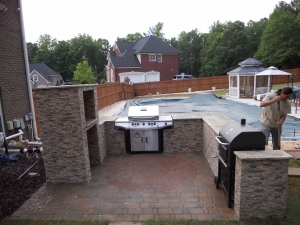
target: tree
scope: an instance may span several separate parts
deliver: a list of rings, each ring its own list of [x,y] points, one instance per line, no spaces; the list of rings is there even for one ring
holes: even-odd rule
[[[164,41],[165,41],[164,35],[166,35],[163,32],[163,27],[164,23],[158,22],[155,26],[151,27],[149,27],[148,34],[147,33],[143,33],[145,37],[146,36],[154,36]]]
[[[143,36],[143,35],[137,32],[133,34],[126,34],[128,35],[124,38],[119,38],[118,36],[117,40],[119,41],[132,42],[136,40],[138,40],[144,37]]]
[[[195,77],[199,77],[200,67],[200,53],[202,46],[202,39],[201,34],[199,34],[197,29],[196,29],[187,33],[184,31],[179,35],[178,42],[177,42],[179,50],[181,51],[181,53],[179,57],[180,59],[180,72],[184,72],[184,73],[193,75]]]
[[[201,76],[207,76],[220,75],[222,70],[221,65],[222,63],[218,53],[218,47],[221,41],[223,36],[223,32],[225,29],[226,25],[221,23],[217,20],[210,28],[210,32],[207,34],[202,35],[203,48],[201,50],[200,55],[200,59],[201,65],[200,70]]]
[[[40,35],[40,36],[37,42],[38,47],[41,48],[45,49],[52,50],[54,49],[56,44],[57,44],[57,40],[56,38],[52,38],[49,34],[43,34],[45,35]]]
[[[74,71],[73,83],[76,84],[91,84],[96,83],[96,81],[94,75],[94,74],[91,68],[88,64],[88,62],[89,61],[85,60],[82,62],[77,64],[76,71]]]
[[[297,18],[298,14],[296,11],[292,11],[293,7],[288,7],[284,4],[280,7],[276,7],[273,12],[270,16],[268,23],[262,37],[260,46],[258,50],[255,55],[255,57],[263,62],[267,66],[275,66],[281,69],[294,68],[300,66],[300,56],[299,52],[300,46],[300,22]]]
[[[217,48],[218,55],[219,59],[220,71],[217,73],[221,75],[227,74],[227,72],[237,67],[238,63],[245,60],[247,57],[247,53],[246,48],[247,44],[247,40],[245,32],[245,24],[240,21],[228,22],[225,28],[220,42]]]
[[[37,44],[35,43],[34,43],[28,42],[30,43],[26,43],[27,49],[28,59],[29,63],[33,63],[33,60],[35,56],[37,53],[38,49],[39,49]]]
[[[90,36],[86,34],[80,34],[76,37],[70,40],[70,54],[72,57],[72,62],[71,66],[72,71],[74,71],[77,64],[78,63],[84,61],[82,60],[87,60],[89,65],[90,65],[94,72],[96,77],[98,76],[98,71],[102,72],[105,68],[106,62],[107,64],[106,57],[108,52],[110,48],[109,42],[105,39],[99,39],[95,40]]]
[[[40,35],[39,39],[37,42],[38,48],[39,48],[36,54],[33,58],[32,62],[36,63],[40,63],[42,62],[44,63],[51,68],[55,69],[55,64],[56,62],[54,54],[54,50],[56,45],[57,45],[57,41],[54,37],[54,40],[50,35],[46,34],[44,35]]]
[[[73,71],[75,71],[70,68],[73,68],[69,65],[72,65],[72,55],[70,55],[70,42],[68,41],[59,41],[56,46],[54,50],[53,56],[55,61],[54,64],[53,69],[62,76],[63,80],[70,80],[73,76]]]
[[[268,20],[267,18],[263,18],[257,22],[250,20],[247,24],[245,31],[245,32],[247,39],[246,49],[247,53],[247,58],[253,58],[259,47],[260,42],[265,28],[268,22]]]

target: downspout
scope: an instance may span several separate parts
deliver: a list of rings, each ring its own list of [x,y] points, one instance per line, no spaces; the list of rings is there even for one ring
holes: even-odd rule
[[[37,134],[38,134],[37,130],[35,113],[33,99],[31,83],[30,76],[29,66],[27,49],[26,40],[25,38],[24,25],[23,17],[22,4],[21,0],[18,0],[19,5],[20,21],[22,38],[23,48],[24,57],[26,73],[27,81],[27,86],[29,95],[30,107],[32,115],[33,124],[34,134],[34,138],[36,141],[40,141],[40,139]]]

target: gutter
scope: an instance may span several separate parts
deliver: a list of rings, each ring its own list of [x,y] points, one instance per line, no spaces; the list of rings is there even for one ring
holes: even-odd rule
[[[33,124],[34,134],[34,138],[36,141],[40,141],[41,140],[38,136],[37,134],[38,134],[37,130],[35,113],[33,99],[31,83],[30,77],[30,73],[29,66],[27,49],[24,28],[23,13],[22,8],[22,4],[21,0],[18,0],[19,6],[18,10],[19,10],[21,30],[22,38],[23,49],[25,65],[27,82],[27,86],[29,95],[30,107],[32,115]]]

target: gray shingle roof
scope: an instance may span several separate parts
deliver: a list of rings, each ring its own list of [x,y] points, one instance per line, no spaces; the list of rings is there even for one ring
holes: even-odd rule
[[[52,81],[48,76],[52,75],[56,75],[60,76],[60,74],[59,74],[46,65],[47,64],[41,63],[31,63],[33,64],[29,64],[30,72],[31,74],[33,70],[35,70],[49,82],[53,82]]]
[[[249,58],[243,61],[238,64],[239,65],[243,67],[244,66],[260,66],[262,63],[259,61],[252,58]]]
[[[110,53],[111,60],[115,68],[120,67],[141,67],[141,65],[139,61],[136,56],[136,54],[142,53],[146,53],[169,54],[180,54],[179,50],[173,47],[157,38],[153,36],[149,36],[133,42],[127,42],[117,41],[116,44],[121,54],[120,58],[113,52],[115,51],[110,51],[109,55]]]
[[[177,49],[169,45],[168,43],[164,42],[157,38],[153,36],[149,36],[139,40],[135,45],[134,48],[136,50],[135,53],[152,53],[171,54],[180,54],[180,51]]]

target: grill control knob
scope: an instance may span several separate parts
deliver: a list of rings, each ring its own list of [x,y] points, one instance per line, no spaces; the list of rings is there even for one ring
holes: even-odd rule
[[[134,123],[133,123],[130,125],[134,126]]]
[[[167,122],[165,122],[165,125],[167,125]]]
[[[142,125],[144,126],[145,124],[143,121]]]
[[[139,123],[137,123],[137,126],[139,126]]]
[[[154,122],[154,125],[156,125],[156,122]]]
[[[150,125],[150,122],[148,122],[148,125]]]

